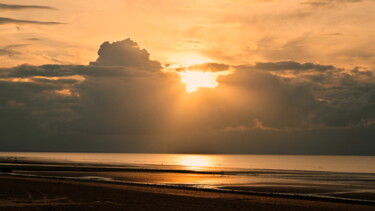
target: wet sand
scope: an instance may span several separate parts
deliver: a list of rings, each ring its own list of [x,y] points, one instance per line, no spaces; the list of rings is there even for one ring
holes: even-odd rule
[[[375,204],[375,193],[372,188],[374,184],[368,182],[358,181],[346,184],[336,183],[323,183],[319,181],[303,180],[283,179],[275,177],[269,177],[242,175],[208,174],[186,173],[154,172],[95,172],[65,171],[18,171],[18,175],[33,175],[37,177],[52,178],[68,178],[78,180],[87,180],[105,182],[144,184],[156,186],[161,186],[166,185],[179,188],[187,188],[210,189],[225,192],[232,191],[245,192],[249,194],[255,194],[265,196],[281,195],[288,196],[311,199],[313,196],[317,200],[331,200],[342,201],[349,200],[365,201],[369,203]]]
[[[0,175],[0,210],[107,210],[212,210],[375,210],[375,206],[367,205],[321,201],[307,200],[288,198],[269,197],[252,195],[245,195],[204,191],[141,186],[78,181],[10,176]]]

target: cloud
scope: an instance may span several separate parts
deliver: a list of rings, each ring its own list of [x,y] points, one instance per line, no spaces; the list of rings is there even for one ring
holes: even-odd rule
[[[42,39],[38,38],[32,37],[34,38],[28,38],[24,40],[35,41],[40,41]]]
[[[45,22],[39,21],[27,20],[23,20],[10,18],[4,17],[0,17],[0,25],[3,24],[31,24],[48,25],[53,25],[62,24],[64,23],[56,22]]]
[[[225,64],[213,63],[203,63],[205,64],[193,65],[188,67],[188,70],[197,70],[206,71],[215,72],[224,71],[228,70],[230,66]]]
[[[0,11],[3,10],[16,10],[33,9],[46,9],[55,10],[55,8],[46,6],[34,5],[21,5],[5,4],[1,4],[0,2]]]
[[[329,6],[329,7],[333,6],[340,5],[348,3],[356,3],[363,2],[367,1],[374,2],[373,0],[308,0],[301,3],[304,4],[315,7],[325,7]]]
[[[375,79],[372,71],[360,67],[350,70],[312,63],[299,63],[295,61],[258,63],[253,66],[237,66],[225,64],[200,64],[200,68],[212,71],[221,71],[231,67],[234,73],[218,78],[220,85],[213,89],[202,89],[194,93],[188,94],[178,75],[160,71],[160,63],[150,60],[148,52],[129,39],[112,43],[106,42],[100,47],[98,60],[90,65],[47,65],[37,66],[25,65],[9,68],[0,68],[0,142],[2,150],[35,151],[91,151],[124,152],[216,153],[341,154],[373,154],[375,117]],[[279,73],[285,70],[295,70],[290,77]]]
[[[311,115],[315,113],[319,107],[319,103],[315,98],[312,92],[309,84],[289,82],[278,76],[270,74],[263,70],[256,70],[252,68],[242,68],[237,70],[234,74],[221,78],[220,83],[224,84],[231,87],[236,87],[237,92],[244,93],[239,96],[234,94],[235,98],[227,100],[232,101],[236,98],[241,98],[245,103],[235,106],[233,112],[236,118],[232,124],[249,125],[255,128],[254,121],[261,122],[264,128],[284,129],[287,130],[297,128],[309,128],[311,123]]]
[[[145,49],[141,49],[137,43],[133,41],[129,38],[121,41],[110,43],[105,41],[100,47],[98,54],[99,56],[95,62],[91,62],[90,65],[111,66],[117,66],[134,67],[150,69],[160,69],[161,65],[158,61],[154,61],[150,60],[150,54]]]
[[[219,63],[201,63],[203,64],[198,64],[187,66],[183,66],[175,68],[172,65],[172,69],[173,69],[176,71],[185,71],[187,70],[200,71],[215,72],[226,71],[230,69],[230,65]]]
[[[300,71],[314,70],[319,71],[324,71],[331,70],[335,69],[335,67],[331,65],[323,65],[311,63],[300,63],[293,61],[282,61],[278,62],[257,62],[255,66],[255,68],[263,70],[272,71],[283,71],[287,70]]]
[[[0,56],[6,56],[11,57],[15,55],[20,54],[20,52],[15,49],[22,47],[27,46],[27,44],[19,44],[17,45],[8,45],[2,48],[0,48]]]

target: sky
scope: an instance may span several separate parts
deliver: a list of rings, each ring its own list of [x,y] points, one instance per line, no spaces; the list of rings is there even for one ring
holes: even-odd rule
[[[135,152],[170,153],[284,154],[363,155],[375,155],[375,6],[374,0],[154,0],[93,0],[89,2],[81,0],[0,0],[0,151]]]

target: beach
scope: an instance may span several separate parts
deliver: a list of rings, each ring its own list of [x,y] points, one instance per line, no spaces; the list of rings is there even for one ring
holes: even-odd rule
[[[0,210],[138,210],[326,210],[375,210],[375,174],[372,166],[364,166],[359,164],[372,162],[372,157],[311,157],[306,156],[292,157],[279,156],[227,155],[181,155],[159,154],[100,154],[78,153],[2,153],[0,157]],[[350,168],[343,168],[337,165],[349,160],[353,163]],[[310,161],[299,165],[301,160]]]
[[[373,205],[332,202],[333,201],[306,200],[281,197],[271,197],[252,195],[247,195],[215,192],[200,190],[190,190],[164,187],[155,187],[139,186],[120,184],[112,184],[88,181],[77,181],[41,178],[33,178],[16,176],[0,175],[0,209],[5,210],[114,210],[219,210],[329,210],[375,210]]]

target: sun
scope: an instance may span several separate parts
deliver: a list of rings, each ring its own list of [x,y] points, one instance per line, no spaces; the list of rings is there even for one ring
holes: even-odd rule
[[[217,80],[218,75],[211,72],[197,71],[187,71],[179,73],[179,74],[181,78],[181,82],[186,85],[186,90],[189,94],[198,90],[198,88],[204,87],[209,88],[214,88],[218,86],[219,84]]]

